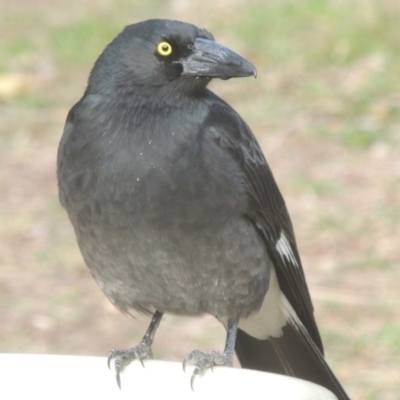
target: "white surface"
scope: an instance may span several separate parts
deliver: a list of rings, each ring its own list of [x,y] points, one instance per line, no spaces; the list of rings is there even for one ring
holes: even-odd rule
[[[336,398],[332,393],[315,384],[279,375],[234,368],[217,367],[195,380],[193,393],[190,387],[190,379],[193,368],[188,365],[186,374],[182,371],[182,363],[151,360],[145,362],[145,368],[137,361],[132,362],[121,375],[122,391],[118,388],[113,371],[107,369],[106,358],[93,357],[13,354],[0,354],[0,399],[38,399],[42,400],[53,399],[97,399],[182,399],[200,398],[209,399],[229,399],[308,400],[335,400]]]

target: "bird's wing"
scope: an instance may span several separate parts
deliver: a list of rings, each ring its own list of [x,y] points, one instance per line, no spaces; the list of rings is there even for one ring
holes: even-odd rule
[[[249,201],[246,217],[253,221],[255,227],[264,239],[271,264],[270,285],[262,307],[254,317],[257,322],[250,322],[251,329],[238,330],[235,349],[242,367],[294,376],[319,384],[329,389],[341,400],[349,400],[348,396],[324,359],[322,343],[314,317],[313,308],[301,263],[291,221],[285,203],[266,160],[256,140],[249,127],[231,107],[210,92],[209,114],[205,123],[208,133],[220,148],[227,152],[238,163],[243,174]],[[267,321],[273,319],[272,315],[276,307],[283,311],[283,320]],[[282,334],[261,336],[271,329],[271,323],[273,329],[280,328]],[[260,330],[265,332],[258,337]]]
[[[267,162],[253,134],[248,126],[232,108],[220,99],[215,97],[212,101],[212,106],[206,124],[214,140],[238,162],[245,178],[250,204],[247,215],[264,237],[268,253],[275,269],[280,289],[322,353],[323,347],[314,317],[312,304],[298,251],[291,221],[283,198],[280,192]]]

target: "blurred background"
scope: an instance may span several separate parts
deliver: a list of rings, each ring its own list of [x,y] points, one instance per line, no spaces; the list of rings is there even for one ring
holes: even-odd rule
[[[242,54],[257,66],[258,78],[212,82],[211,88],[238,110],[256,134],[287,202],[293,221],[329,363],[353,399],[396,400],[400,392],[400,87],[400,2],[396,0],[220,0],[206,1],[67,0],[0,0],[0,352],[98,355],[106,356],[111,347],[128,348],[138,343],[148,324],[148,318],[128,319],[117,312],[100,291],[82,261],[71,226],[58,201],[55,174],[56,151],[68,110],[81,98],[92,64],[104,47],[125,25],[149,18],[168,18],[188,21],[212,31],[218,41]],[[158,331],[154,348],[156,359],[180,360],[195,347],[204,350],[224,349],[224,331],[213,318],[192,319],[167,316]]]

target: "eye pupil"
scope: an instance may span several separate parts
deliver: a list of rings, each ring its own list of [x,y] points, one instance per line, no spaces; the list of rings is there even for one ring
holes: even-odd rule
[[[172,52],[172,46],[167,42],[161,42],[160,44],[159,42],[157,49],[158,53],[162,56],[169,56]]]

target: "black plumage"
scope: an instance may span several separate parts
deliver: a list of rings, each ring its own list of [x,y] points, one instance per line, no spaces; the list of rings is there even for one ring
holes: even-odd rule
[[[231,365],[235,343],[239,359],[244,367],[292,375],[318,383],[330,389],[342,400],[347,396],[325,362],[322,346],[289,215],[285,203],[256,139],[243,119],[225,102],[206,88],[212,78],[225,79],[256,74],[255,68],[245,59],[215,42],[212,34],[189,24],[165,20],[150,20],[129,26],[106,48],[94,65],[84,97],[70,110],[58,154],[58,176],[60,199],[74,227],[80,250],[92,274],[105,294],[118,309],[127,314],[133,309],[155,316],[141,344],[130,350],[112,350],[109,361],[115,360],[117,379],[121,370],[131,360],[151,357],[151,344],[163,313],[194,316],[208,313],[219,319],[227,329],[227,340],[224,352],[207,355],[195,350],[184,361],[196,364],[194,377],[212,365]]]

